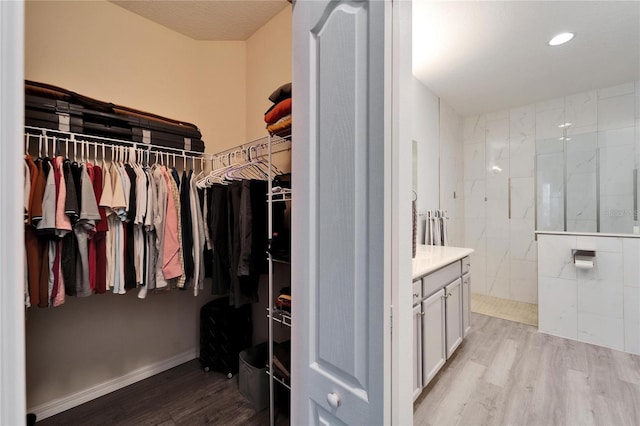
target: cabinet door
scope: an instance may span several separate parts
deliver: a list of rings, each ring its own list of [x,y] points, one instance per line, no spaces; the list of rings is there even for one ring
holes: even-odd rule
[[[422,344],[423,366],[423,387],[426,386],[444,364],[446,360],[445,331],[445,319],[444,290],[440,290],[422,302]]]
[[[446,309],[446,346],[447,350],[446,354],[447,360],[462,342],[462,336],[463,332],[462,327],[462,298],[461,279],[459,279],[445,287]]]
[[[421,303],[413,307],[413,331],[414,341],[413,376],[413,397],[414,401],[420,395],[422,388],[422,316],[423,316]]]
[[[462,278],[462,316],[463,338],[466,337],[470,330],[470,317],[471,293],[470,289],[471,283],[471,276],[467,272]]]

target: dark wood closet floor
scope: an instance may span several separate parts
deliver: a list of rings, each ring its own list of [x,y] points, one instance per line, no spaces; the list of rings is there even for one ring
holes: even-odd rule
[[[169,370],[49,418],[37,422],[37,426],[68,425],[161,425],[165,426],[178,425],[240,425],[246,426],[269,425],[268,408],[257,413],[238,391],[237,376],[229,380],[221,373],[203,371],[197,359]],[[283,415],[279,415],[276,425],[289,425],[289,419]]]

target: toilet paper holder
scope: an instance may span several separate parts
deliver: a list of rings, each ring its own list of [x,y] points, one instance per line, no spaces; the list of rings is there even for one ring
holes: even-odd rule
[[[576,260],[591,261],[593,261],[593,259],[596,255],[594,250],[586,250],[574,249],[572,250],[572,254],[574,261],[576,264]]]

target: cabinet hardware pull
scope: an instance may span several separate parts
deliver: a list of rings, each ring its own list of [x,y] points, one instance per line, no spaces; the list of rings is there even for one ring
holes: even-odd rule
[[[419,294],[415,293],[412,295],[417,298],[418,296],[419,298]]]
[[[420,313],[422,315],[420,316],[425,316],[426,313],[424,311]]]

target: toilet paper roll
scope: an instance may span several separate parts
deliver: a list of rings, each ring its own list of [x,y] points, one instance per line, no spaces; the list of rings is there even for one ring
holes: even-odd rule
[[[594,262],[589,260],[575,259],[574,263],[576,268],[585,269],[590,269],[594,267]]]

